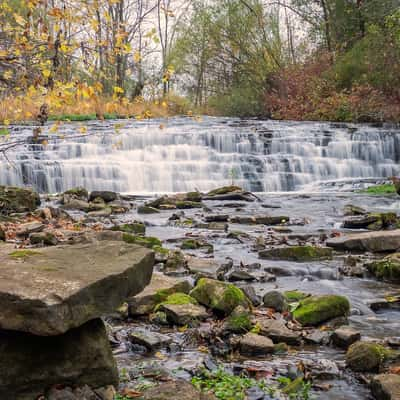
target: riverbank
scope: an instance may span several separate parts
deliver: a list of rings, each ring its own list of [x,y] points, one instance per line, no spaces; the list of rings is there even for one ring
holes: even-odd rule
[[[14,201],[9,203],[8,216],[1,224],[8,246],[15,246],[14,258],[21,263],[42,266],[40,253],[45,249],[91,245],[106,248],[109,240],[140,244],[155,250],[157,265],[150,285],[115,312],[106,315],[109,338],[117,363],[120,381],[117,399],[126,398],[174,400],[190,393],[192,399],[200,398],[199,390],[205,390],[205,398],[223,400],[241,400],[246,392],[249,399],[267,398],[273,390],[277,399],[294,398],[304,400],[309,398],[367,400],[372,393],[380,400],[379,390],[388,387],[387,379],[398,380],[391,372],[398,367],[398,317],[400,288],[398,278],[373,274],[371,263],[378,262],[385,256],[373,251],[385,243],[394,245],[395,226],[400,205],[397,197],[350,193],[336,194],[266,194],[254,196],[235,187],[227,187],[207,193],[191,192],[175,196],[149,197],[123,196],[106,191],[89,192],[77,188],[56,196],[42,196],[40,208],[36,210],[37,196],[32,197],[31,211],[22,213]],[[365,250],[352,249],[351,254],[338,248],[347,241],[347,235],[365,232],[372,247]],[[308,305],[312,298],[322,308],[325,300],[338,301],[341,305],[311,313]],[[227,302],[212,300],[213,293],[226,287],[235,295]],[[42,274],[55,274],[48,261]],[[375,359],[375,348],[385,355]],[[58,386],[55,392],[70,389]]]

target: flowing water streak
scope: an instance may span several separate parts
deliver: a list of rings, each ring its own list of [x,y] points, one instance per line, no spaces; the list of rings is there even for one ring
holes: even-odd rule
[[[365,125],[353,126],[342,124],[241,120],[207,117],[200,122],[187,118],[174,118],[163,124],[164,128],[160,129],[160,121],[114,121],[86,123],[89,135],[83,138],[68,139],[69,135],[78,134],[79,124],[62,124],[59,130],[67,139],[56,143],[49,142],[46,147],[30,145],[7,155],[13,162],[12,167],[3,159],[0,165],[0,184],[15,185],[31,185],[40,191],[54,193],[78,186],[83,186],[89,189],[142,193],[147,192],[176,192],[194,190],[206,190],[234,182],[249,190],[260,192],[300,190],[306,186],[325,182],[374,178],[379,179],[400,174],[400,130],[387,127],[378,128]],[[16,127],[16,135],[29,135],[31,128]],[[49,123],[44,133],[51,127]]]

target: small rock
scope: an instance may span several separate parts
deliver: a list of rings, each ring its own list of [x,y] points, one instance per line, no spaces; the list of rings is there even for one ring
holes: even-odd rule
[[[263,298],[263,302],[265,307],[273,309],[276,311],[281,313],[289,310],[288,304],[284,295],[278,291],[271,291],[267,293],[266,293]]]
[[[345,326],[335,330],[332,335],[332,341],[334,345],[343,348],[347,349],[349,346],[356,342],[360,340],[361,336],[360,332],[348,326]]]
[[[242,333],[247,332],[251,330],[253,325],[251,319],[251,315],[248,310],[243,307],[239,305],[235,308],[231,314],[226,320],[224,324],[223,330],[227,332]]]
[[[188,270],[189,269],[190,273],[195,274],[196,278],[200,278],[204,277],[206,278],[217,279],[217,276],[220,265],[218,262],[213,259],[209,259],[193,257],[186,257]]]
[[[400,400],[400,375],[394,374],[379,374],[381,375],[374,376],[371,382],[371,389],[372,393],[377,400]]]
[[[17,236],[24,237],[28,237],[31,233],[40,232],[45,228],[45,225],[39,222],[29,222],[31,223],[26,223],[19,226],[18,227],[16,232]]]
[[[108,203],[113,201],[117,199],[118,198],[118,194],[116,192],[108,191],[93,191],[90,193],[89,200],[90,201],[92,201],[98,198],[102,199],[104,202]]]
[[[156,208],[144,205],[139,207],[138,208],[137,210],[138,214],[156,214],[161,212]]]
[[[332,259],[332,249],[324,247],[302,246],[293,246],[289,247],[278,247],[267,250],[259,251],[259,257],[263,259],[276,260],[282,260],[300,262],[315,261],[328,259]]]
[[[243,336],[239,343],[240,347],[240,353],[247,356],[263,356],[267,354],[270,354],[274,352],[274,345],[271,339],[267,337],[252,333],[250,332]]]
[[[63,209],[70,210],[79,210],[84,212],[88,212],[90,208],[90,204],[86,201],[77,199],[69,199],[62,207]]]
[[[172,324],[181,325],[195,326],[199,321],[205,320],[208,316],[206,309],[202,306],[188,303],[190,304],[167,304],[161,306],[161,310],[165,312],[167,318]]]
[[[227,222],[229,218],[229,215],[209,215],[205,217],[205,221],[208,222]]]
[[[257,307],[261,305],[262,301],[261,297],[257,295],[253,286],[249,285],[245,285],[243,286],[239,286],[240,288],[255,307]]]
[[[149,351],[153,351],[162,347],[169,345],[173,340],[169,336],[155,332],[150,331],[145,329],[138,329],[140,328],[134,330],[129,333],[129,339],[131,343],[140,345],[146,347]]]
[[[67,387],[62,389],[58,388],[54,388],[50,389],[46,397],[47,400],[78,400],[78,399],[73,392],[71,388]]]
[[[316,345],[326,345],[329,343],[331,335],[329,332],[327,332],[319,330],[314,330],[314,331],[306,335],[305,338],[306,342]]]
[[[284,320],[278,320],[263,318],[263,319],[256,320],[260,327],[260,334],[268,337],[272,339],[276,343],[282,342],[291,345],[300,345],[300,335],[298,332],[290,330],[285,324]]]
[[[231,282],[246,281],[248,282],[257,280],[258,279],[249,273],[241,269],[234,269],[233,271],[229,272],[226,276],[226,280],[230,281]]]
[[[101,400],[114,400],[116,393],[114,386],[109,385],[109,386],[98,388],[94,390],[94,391],[100,399]]]
[[[378,344],[367,342],[358,341],[350,346],[347,352],[346,357],[346,363],[353,371],[360,372],[375,372],[379,370],[384,361],[387,356],[387,350],[382,346]]]
[[[31,244],[34,245],[41,244],[51,246],[57,245],[58,241],[57,237],[52,233],[50,232],[37,232],[39,233],[34,233],[30,234],[29,239]]]

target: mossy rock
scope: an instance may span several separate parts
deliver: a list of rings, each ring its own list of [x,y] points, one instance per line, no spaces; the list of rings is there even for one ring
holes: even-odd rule
[[[289,303],[295,302],[299,302],[310,296],[311,295],[306,293],[296,290],[292,291],[288,291],[284,292],[284,295],[286,299]]]
[[[156,208],[145,205],[138,207],[138,211],[137,209],[138,214],[156,214],[161,212]]]
[[[187,239],[182,242],[182,243],[180,247],[181,249],[186,250],[197,250],[203,248],[207,248],[211,253],[213,250],[213,246],[210,244],[204,241],[193,239]]]
[[[40,205],[40,197],[38,193],[30,189],[16,187],[4,186],[0,186],[0,214],[6,215],[12,213],[19,213],[33,211]]]
[[[207,193],[207,196],[214,196],[223,195],[235,192],[242,192],[243,190],[243,189],[237,186],[231,185],[232,186],[227,186],[219,188],[218,188]]]
[[[186,200],[192,202],[200,203],[202,200],[202,194],[199,192],[187,192],[185,198]]]
[[[346,297],[334,295],[325,295],[323,296],[312,296],[300,301],[300,306],[292,313],[295,319],[305,326],[315,326],[334,318],[348,315],[350,308],[350,303]]]
[[[234,309],[238,306],[248,307],[250,303],[243,291],[234,285],[206,278],[201,278],[194,289],[189,294],[196,299],[200,303],[212,309],[225,315],[230,315]]]
[[[183,293],[178,292],[169,295],[160,303],[155,307],[155,311],[158,311],[162,306],[167,305],[177,305],[192,304],[196,305],[198,304],[197,300],[190,296],[190,295]]]
[[[135,236],[128,233],[124,233],[122,237],[124,242],[131,244],[136,244],[151,249],[155,249],[155,248],[159,249],[161,246],[161,242],[158,238],[152,237]]]
[[[165,264],[165,270],[172,270],[172,271],[181,269],[186,267],[187,263],[185,256],[181,251],[177,250],[173,251],[170,251],[167,260]]]
[[[237,306],[233,311],[227,319],[225,323],[226,330],[235,333],[244,333],[249,332],[253,328],[253,324],[251,320],[251,315],[248,310],[241,306]]]
[[[202,208],[203,206],[203,204],[201,202],[187,201],[177,201],[175,205],[177,209],[185,209]]]
[[[81,187],[75,187],[77,188],[72,188],[68,190],[63,193],[64,195],[68,195],[76,198],[88,200],[89,194],[87,190],[85,188]]]
[[[139,222],[133,222],[133,223],[118,225],[111,228],[112,231],[119,231],[131,234],[145,235],[146,228],[144,224]]]
[[[367,265],[368,271],[374,275],[378,279],[391,282],[400,283],[400,253],[396,253],[386,257],[382,260],[371,263]]]
[[[346,357],[346,363],[353,371],[360,372],[378,372],[384,362],[390,355],[390,351],[383,346],[378,344],[360,341],[358,341],[350,346],[347,352]]]
[[[278,260],[282,260],[299,262],[316,261],[321,260],[332,259],[332,249],[327,247],[303,246],[292,246],[288,247],[279,247],[266,250],[259,251],[259,257],[263,259]]]

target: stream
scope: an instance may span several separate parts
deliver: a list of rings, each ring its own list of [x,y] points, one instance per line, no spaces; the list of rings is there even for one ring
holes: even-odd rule
[[[400,286],[381,282],[369,277],[346,277],[340,271],[346,255],[336,253],[333,260],[307,263],[261,260],[251,246],[258,236],[293,236],[292,242],[316,240],[321,235],[349,231],[341,228],[344,205],[353,204],[369,211],[386,212],[399,212],[400,200],[397,196],[373,196],[357,193],[372,184],[384,182],[388,176],[400,175],[400,130],[388,126],[262,121],[204,117],[201,121],[188,118],[173,118],[169,120],[88,122],[88,135],[68,140],[68,135],[77,135],[80,125],[65,123],[59,126],[57,135],[65,135],[66,140],[51,138],[51,123],[42,132],[50,138],[46,146],[34,144],[9,154],[14,166],[0,168],[0,183],[7,185],[31,185],[42,193],[57,193],[80,185],[90,190],[111,190],[137,196],[136,203],[140,205],[159,194],[197,190],[205,191],[233,183],[256,193],[260,200],[231,208],[228,201],[204,201],[209,211],[200,209],[184,210],[186,219],[200,220],[209,214],[289,216],[294,223],[287,226],[288,232],[280,232],[263,225],[243,225],[229,224],[229,231],[243,231],[251,238],[242,242],[228,238],[225,232],[173,225],[169,220],[176,210],[141,216],[134,210],[118,217],[118,223],[139,220],[146,221],[148,236],[156,236],[163,241],[163,246],[172,249],[177,247],[176,239],[192,236],[203,238],[214,247],[213,258],[222,263],[231,257],[234,265],[260,263],[260,268],[276,275],[276,281],[252,283],[260,296],[270,290],[298,290],[315,294],[335,293],[347,296],[351,304],[350,325],[360,331],[363,337],[377,339],[400,336],[400,309],[385,309],[375,312],[368,306],[370,302],[400,291]],[[190,372],[197,368],[209,356],[190,343],[190,331],[184,332],[162,328],[174,340],[172,350],[149,355],[133,351],[124,342],[114,350],[121,371],[132,379],[149,366],[166,369],[175,376],[190,379]],[[327,360],[343,367],[346,352],[326,346],[306,346],[286,354],[255,360],[240,357],[233,360],[218,360],[228,367],[249,365],[267,371],[284,371],[300,362],[318,364]],[[343,369],[322,381],[331,385],[330,390],[314,392],[312,398],[324,400],[365,400],[371,398],[369,389],[356,380],[352,374]],[[124,337],[127,324],[111,321],[120,336]],[[16,135],[28,135],[31,127],[12,127]],[[200,250],[185,252],[200,257],[211,257]],[[130,322],[130,327],[149,324],[139,320]]]

